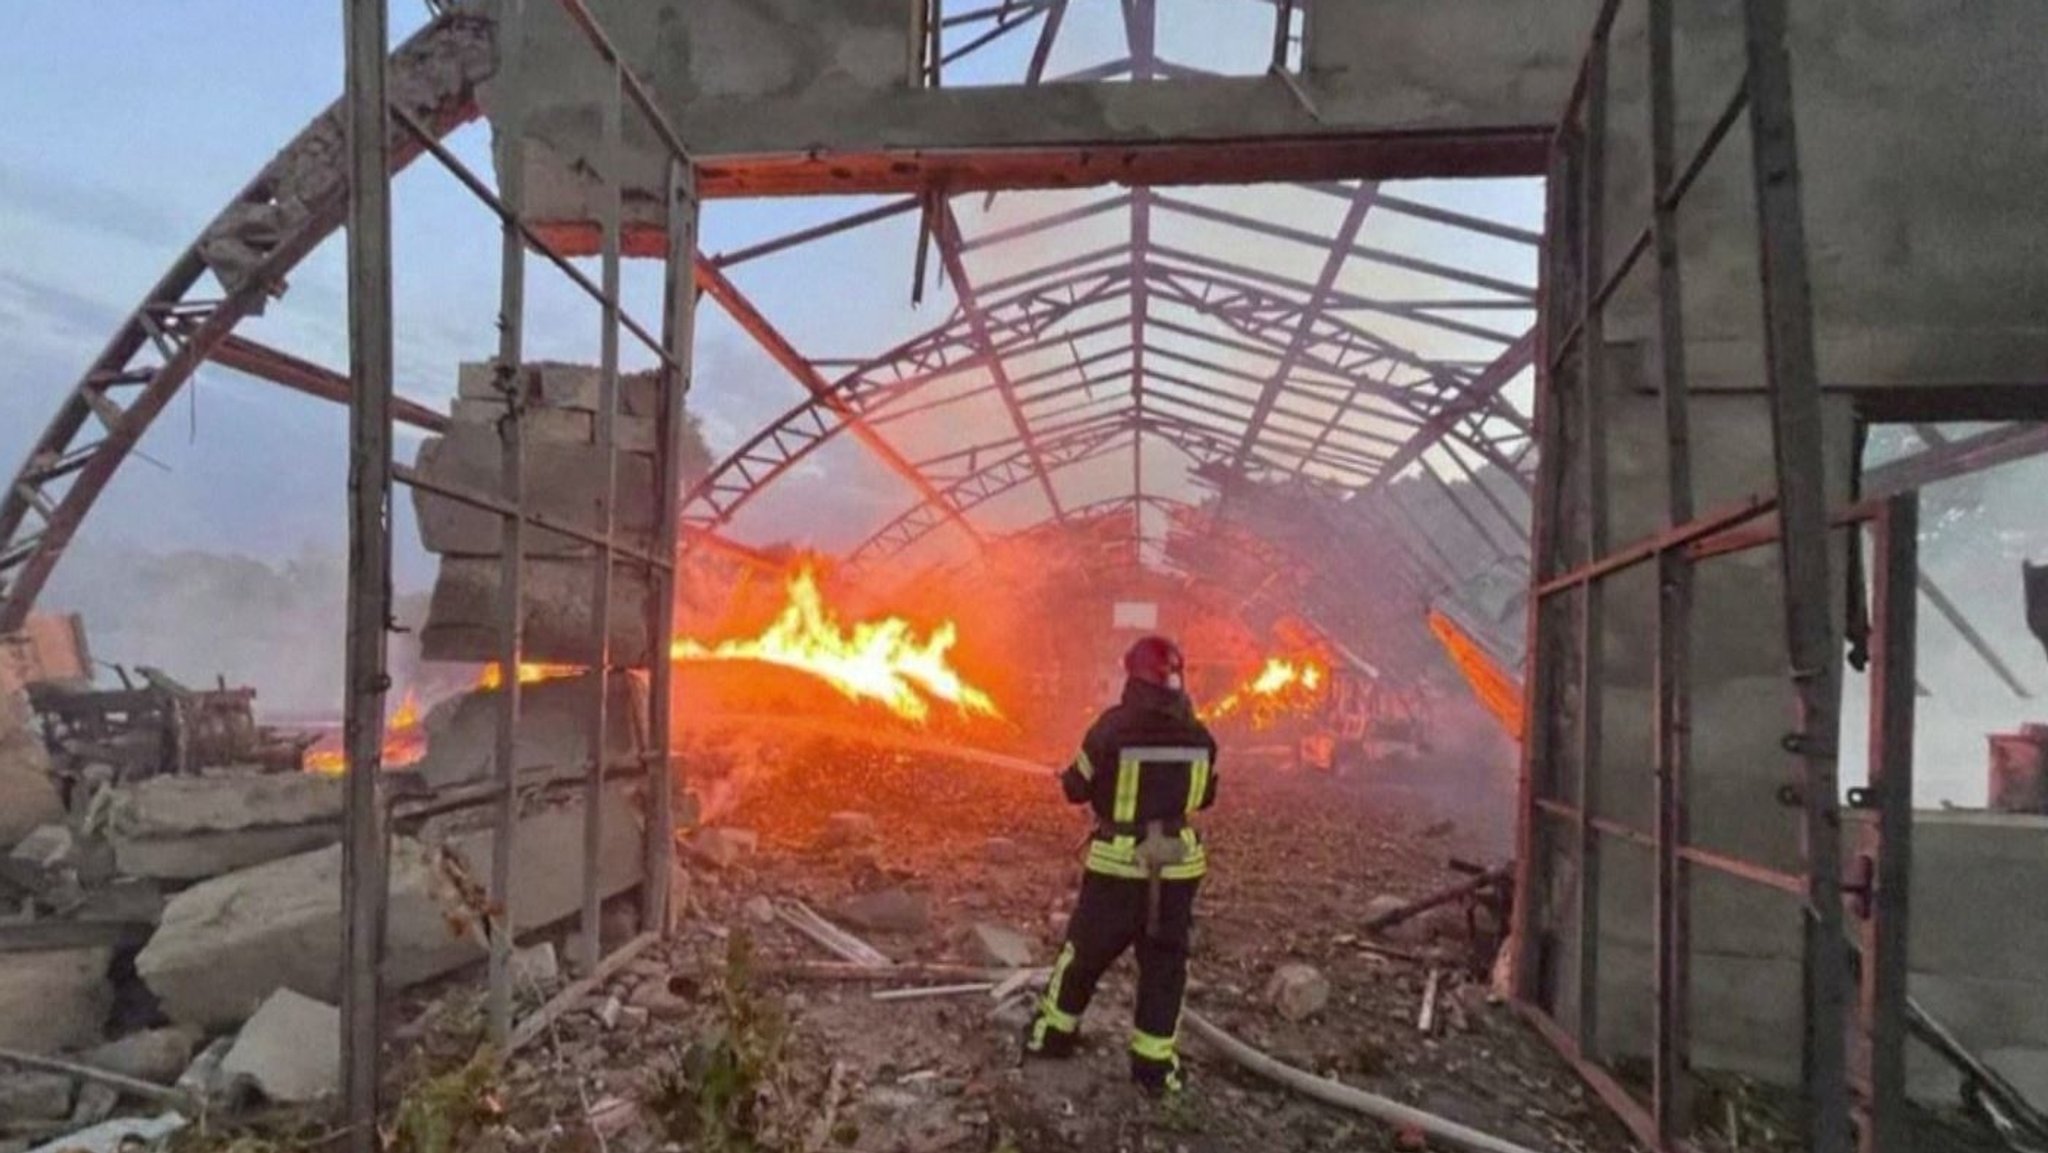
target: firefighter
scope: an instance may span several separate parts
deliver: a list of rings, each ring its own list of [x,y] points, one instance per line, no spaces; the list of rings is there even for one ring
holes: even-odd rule
[[[1184,663],[1179,647],[1163,637],[1149,636],[1135,643],[1124,657],[1125,682],[1120,703],[1102,714],[1085,735],[1080,753],[1058,778],[1069,803],[1090,805],[1096,824],[1089,842],[1078,902],[1024,1047],[1028,1056],[1058,1058],[1073,1054],[1080,1020],[1102,976],[1126,949],[1135,949],[1139,978],[1130,1064],[1132,1079],[1149,1094],[1165,1095],[1183,1087],[1176,1047],[1196,892],[1206,868],[1205,850],[1188,818],[1215,802],[1217,743],[1197,718],[1182,682]]]

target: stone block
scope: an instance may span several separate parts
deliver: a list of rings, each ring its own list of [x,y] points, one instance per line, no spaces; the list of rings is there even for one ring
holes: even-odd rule
[[[7,954],[0,964],[0,1046],[47,1054],[97,1044],[113,1003],[113,990],[107,974],[113,952],[105,948],[84,948]]]
[[[591,627],[594,586],[593,562],[586,558],[535,558],[525,565],[523,626],[526,658],[534,662],[585,665],[594,663],[596,653]],[[497,658],[499,642],[497,597],[500,561],[494,557],[448,557],[442,561],[420,639],[422,656],[429,661],[491,662]],[[648,661],[652,592],[645,573],[626,564],[615,569],[609,626],[612,659],[616,664],[643,665]]]
[[[248,774],[207,777],[156,777],[114,789],[108,816],[108,835],[119,871],[125,875],[173,880],[204,879],[338,842],[343,801],[342,780],[337,776],[304,773]]]
[[[974,925],[970,931],[969,940],[970,950],[977,963],[993,967],[1024,968],[1033,964],[1036,952],[1034,943],[1027,935],[1010,928],[985,923]]]
[[[202,1035],[195,1029],[174,1026],[147,1030],[120,1038],[85,1052],[79,1059],[81,1063],[91,1067],[158,1084],[171,1085],[188,1068]]]
[[[568,409],[529,408],[521,419],[528,444],[577,445],[592,446],[595,442],[595,413]],[[614,436],[621,451],[648,454],[654,451],[656,428],[654,418],[620,414],[615,421]],[[450,412],[455,423],[495,428],[506,412],[506,405],[496,400],[457,398]]]
[[[900,888],[891,888],[858,895],[843,902],[837,907],[838,918],[855,928],[879,932],[900,933],[920,933],[928,927],[930,917],[928,903],[923,896]]]
[[[230,1077],[247,1079],[272,1101],[297,1104],[314,1102],[338,1094],[340,1082],[340,1016],[338,1008],[281,988],[269,996],[248,1021],[222,1063],[222,1071]]]
[[[591,444],[528,436],[524,465],[529,509],[585,531],[599,532],[607,474],[604,454]],[[500,492],[501,438],[494,427],[482,424],[454,424],[445,435],[423,441],[414,466],[425,479],[493,496]],[[501,516],[416,487],[412,495],[425,548],[440,555],[495,556],[500,550]],[[658,486],[650,457],[627,451],[618,456],[614,507],[615,531],[624,543],[645,550],[653,538],[658,515]],[[573,537],[530,526],[525,543],[529,555],[587,555],[593,547]]]
[[[581,798],[520,819],[514,834],[511,913],[515,932],[524,933],[562,920],[580,911],[583,876],[584,805]],[[641,819],[623,787],[613,787],[604,796],[602,846],[598,863],[600,899],[609,898],[640,883],[644,853]],[[430,827],[421,834],[431,843],[440,843],[471,877],[490,877],[495,834],[490,828]]]
[[[136,969],[172,1021],[213,1029],[229,1028],[247,1019],[272,992],[285,987],[322,1001],[339,1001],[341,929],[341,848],[333,846],[204,881],[170,899],[156,933],[137,957]],[[402,988],[482,958],[483,948],[462,891],[474,885],[454,859],[403,837],[394,842],[390,858],[386,977],[389,987]]]
[[[32,1070],[0,1073],[0,1120],[15,1121],[35,1121],[64,1120],[70,1117],[72,1109],[73,1085],[70,1078],[61,1074]]]
[[[595,694],[588,676],[550,679],[522,686],[520,719],[514,733],[517,771],[570,768],[587,762],[591,712]],[[480,690],[436,705],[424,719],[428,749],[413,767],[430,786],[445,787],[488,778],[492,774],[500,693]],[[635,757],[645,748],[645,690],[641,681],[627,676],[612,676],[607,714],[609,757],[619,763]]]
[[[1266,992],[1276,1011],[1288,1021],[1299,1022],[1322,1010],[1329,1003],[1331,987],[1327,979],[1313,965],[1290,963],[1278,967],[1269,982]]]
[[[531,407],[577,410],[592,414],[598,409],[601,384],[599,366],[545,361],[521,365],[516,384],[522,401]],[[657,414],[659,375],[653,371],[621,372],[619,383],[620,413],[648,418]],[[458,399],[504,401],[495,379],[495,365],[491,362],[467,362],[458,367]]]

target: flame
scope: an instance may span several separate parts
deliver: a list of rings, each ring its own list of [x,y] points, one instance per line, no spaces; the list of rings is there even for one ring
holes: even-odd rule
[[[397,706],[387,720],[381,761],[384,768],[402,767],[417,761],[425,753],[426,737],[422,727],[422,716],[416,694],[409,688],[401,697]],[[305,771],[338,776],[348,768],[345,750],[330,747],[308,750],[303,763]]]
[[[806,567],[791,576],[786,585],[787,602],[780,615],[755,638],[725,640],[712,647],[684,636],[673,640],[670,657],[676,661],[756,661],[800,670],[824,680],[850,699],[878,702],[905,719],[922,724],[928,717],[933,699],[948,702],[963,714],[1002,715],[988,695],[965,681],[952,666],[947,655],[959,638],[953,621],[944,621],[921,641],[908,622],[893,616],[843,626],[825,604],[812,571]]]
[[[1439,611],[1431,610],[1427,618],[1430,629],[1481,702],[1513,739],[1521,740],[1525,729],[1524,707],[1521,677],[1484,649],[1452,619]]]
[[[580,666],[521,662],[518,667],[518,682],[523,685],[559,678],[581,675],[585,670]],[[483,667],[475,686],[480,690],[495,690],[503,686],[504,678],[501,664],[494,662]]]
[[[1265,729],[1282,713],[1311,711],[1322,703],[1328,670],[1312,657],[1293,660],[1270,656],[1255,674],[1202,712],[1203,720],[1218,720],[1249,706],[1254,728]]]

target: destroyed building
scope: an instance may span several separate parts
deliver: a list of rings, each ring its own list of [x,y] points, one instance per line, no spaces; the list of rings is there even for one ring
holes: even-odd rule
[[[2048,539],[2039,527],[2048,361],[2048,226],[2039,217],[2048,45],[2038,1],[1304,0],[831,0],[438,0],[425,10],[349,0],[344,93],[261,166],[52,403],[0,506],[0,1151],[166,1137],[292,1105],[340,1148],[411,1147],[430,1084],[465,1147],[694,1148],[721,1133],[776,1148],[1175,1148],[1388,1148],[1982,1150],[2048,1146],[2048,715]],[[341,698],[319,714],[269,709],[265,685],[94,647],[50,582],[112,478],[202,364],[345,407],[347,585]],[[1080,869],[1050,775],[1118,686],[1120,653],[1151,632],[1180,639],[1192,704],[1220,739],[1215,875],[1203,892],[1185,1037],[1203,1095],[1185,1117],[1135,1112],[1100,1088],[1111,1055],[1089,1048],[1071,1075],[1015,1069],[1017,1016],[1047,981]],[[394,302],[396,279],[427,261],[393,204],[422,180],[463,198],[495,283]],[[313,354],[254,321],[316,300],[330,238],[348,353]],[[704,1069],[726,1059],[755,1082],[714,1108]],[[403,326],[434,312],[431,372]]]

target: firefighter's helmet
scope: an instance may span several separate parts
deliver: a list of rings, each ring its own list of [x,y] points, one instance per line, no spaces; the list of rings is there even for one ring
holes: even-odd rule
[[[1123,663],[1126,675],[1134,679],[1177,690],[1183,687],[1184,660],[1179,647],[1170,639],[1155,635],[1145,637],[1134,643],[1124,656]]]

